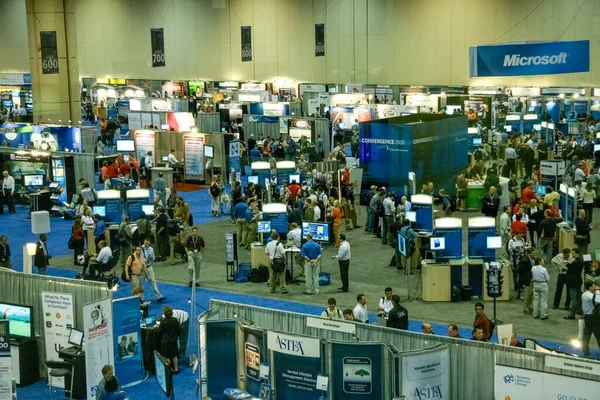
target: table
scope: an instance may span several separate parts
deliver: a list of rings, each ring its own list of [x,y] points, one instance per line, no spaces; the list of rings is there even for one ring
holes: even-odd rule
[[[268,267],[270,267],[270,260],[269,256],[265,252],[265,246],[261,244],[251,244],[251,268],[257,268],[261,265]]]
[[[289,254],[290,261],[289,266],[290,264],[290,270],[291,280],[286,283],[300,285],[300,282],[295,278],[294,273],[293,267],[294,265],[294,256],[301,253],[301,249],[300,249],[296,247],[290,247],[285,249],[286,259],[286,263]]]
[[[467,191],[467,210],[481,210],[481,203],[482,199],[485,195],[486,192],[484,187],[483,182],[472,182],[468,184]]]
[[[448,263],[433,263],[423,261],[421,265],[422,287],[422,299],[425,301],[451,301],[451,296],[450,267]]]

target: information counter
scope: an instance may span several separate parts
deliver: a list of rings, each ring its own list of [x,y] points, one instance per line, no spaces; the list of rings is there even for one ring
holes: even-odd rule
[[[251,268],[258,268],[261,264],[270,267],[270,260],[269,256],[265,252],[265,246],[260,244],[251,244]]]
[[[425,301],[451,301],[451,288],[450,267],[448,263],[432,263],[423,261],[421,265],[422,287],[422,299]]]
[[[482,200],[486,193],[483,182],[478,181],[474,181],[469,183],[467,189],[467,210],[480,210],[481,208]]]

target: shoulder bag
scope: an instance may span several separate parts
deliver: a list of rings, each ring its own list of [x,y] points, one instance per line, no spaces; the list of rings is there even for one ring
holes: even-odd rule
[[[280,242],[278,241],[275,248],[275,254],[273,259],[271,265],[273,272],[278,273],[280,273],[284,271],[286,267],[285,258],[277,255],[277,250],[280,246]]]

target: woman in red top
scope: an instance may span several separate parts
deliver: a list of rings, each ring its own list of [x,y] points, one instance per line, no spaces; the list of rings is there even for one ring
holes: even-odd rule
[[[85,241],[84,240],[84,231],[83,226],[81,221],[81,217],[77,217],[74,222],[72,229],[72,234],[71,236],[73,240],[74,248],[74,266],[77,267],[77,255],[83,254]]]
[[[522,217],[522,213],[519,213],[515,215],[516,220],[511,223],[511,229],[513,237],[516,233],[520,233],[523,237],[526,237],[527,229],[527,225],[523,222],[521,221]]]

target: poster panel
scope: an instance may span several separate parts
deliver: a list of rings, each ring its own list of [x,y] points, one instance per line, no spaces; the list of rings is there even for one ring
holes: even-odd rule
[[[322,393],[316,387],[317,377],[321,370],[321,339],[289,335],[268,331],[267,335],[268,343],[268,349],[273,352],[273,363],[272,368],[276,393],[282,398],[289,400],[318,400]]]
[[[185,173],[186,179],[204,179],[204,136],[195,134],[187,134],[183,136],[184,142]]]
[[[60,350],[71,346],[68,342],[70,331],[74,326],[73,298],[71,294],[64,293],[42,292],[41,296],[44,321],[44,333],[46,353],[46,359],[52,361],[62,361],[58,354]],[[52,380],[53,386],[64,388],[64,378],[60,377]]]
[[[114,365],[113,339],[112,302],[110,298],[97,301],[83,305],[83,325],[84,329],[86,373],[86,382],[87,400],[95,400],[95,396],[98,384],[102,378],[102,367],[107,364]]]
[[[260,367],[261,363],[265,362],[266,358],[265,334],[264,330],[247,327],[244,327],[244,357],[246,389],[251,395],[259,396],[261,390]]]
[[[549,399],[568,400],[593,399],[598,398],[598,382],[548,373],[500,365],[496,365],[495,370],[495,399],[526,400],[544,400]]]
[[[128,113],[128,125],[130,130],[142,129],[143,127],[141,119],[141,113],[137,112],[133,112],[135,113]]]
[[[497,235],[495,226],[488,227],[468,227],[468,258],[482,258],[486,261],[493,261],[495,258],[496,249],[487,249],[487,237]]]
[[[215,400],[226,399],[223,393],[224,389],[238,386],[236,337],[237,321],[210,321],[206,323],[206,360],[207,396]]]
[[[332,361],[332,381],[333,393],[342,394],[344,399],[378,399],[385,398],[382,392],[382,344],[375,344],[331,343]]]
[[[12,368],[10,342],[9,321],[5,320],[0,322],[0,400],[13,400],[12,391]]]
[[[237,140],[233,140],[229,142],[229,173],[233,170],[236,174],[241,172],[241,161],[240,142]],[[232,180],[230,176],[230,183]]]
[[[123,387],[141,382],[143,378],[142,371],[142,355],[141,342],[140,319],[140,302],[139,297],[130,297],[113,301],[113,314],[114,318],[113,329],[113,342],[115,358],[115,373],[119,378],[119,382]]]
[[[450,381],[449,358],[449,349],[445,346],[441,346],[432,350],[403,353],[401,356],[401,392],[406,396],[407,400],[417,400],[438,398],[443,399],[450,398]]]
[[[154,161],[154,165],[156,165],[155,138],[155,132],[148,130],[138,130],[140,131],[135,131],[134,135],[136,148],[137,159],[141,160],[146,157],[147,153],[151,150],[153,155]]]

